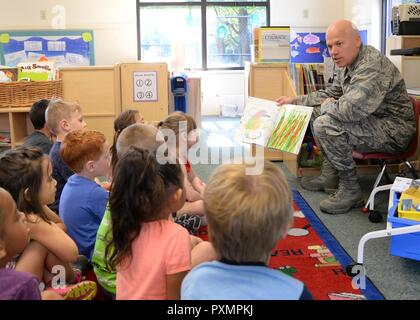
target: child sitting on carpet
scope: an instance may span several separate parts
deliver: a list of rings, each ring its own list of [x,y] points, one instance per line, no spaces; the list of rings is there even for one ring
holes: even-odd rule
[[[47,291],[40,293],[39,286],[39,280],[33,275],[29,273],[17,271],[6,267],[8,263],[17,255],[21,254],[25,248],[29,245],[30,240],[29,235],[29,230],[26,221],[25,215],[21,212],[17,210],[15,201],[5,189],[0,188],[0,221],[0,300],[62,300],[63,298],[55,292]]]
[[[105,255],[105,249],[112,237],[111,216],[108,205],[98,230],[96,240],[94,252],[92,259],[92,263],[96,277],[104,293],[110,298],[115,299],[116,289],[115,283],[116,281],[116,271],[106,262]],[[122,157],[131,147],[135,147],[153,152],[155,151],[164,144],[163,137],[159,137],[160,134],[156,127],[149,125],[136,123],[125,128],[119,135],[116,143],[117,159]],[[201,242],[198,238],[191,236],[191,244]],[[114,166],[111,170],[115,170]]]
[[[62,159],[75,174],[69,178],[64,188],[61,196],[59,209],[61,218],[66,225],[68,233],[76,243],[80,253],[86,256],[90,262],[93,253],[97,232],[105,211],[109,196],[109,192],[95,182],[95,178],[109,176],[110,166],[109,145],[104,134],[98,131],[84,130],[78,130],[68,133],[62,142],[60,154]]]
[[[178,216],[182,216],[183,213],[200,216],[202,225],[206,224],[205,219],[203,201],[203,193],[205,188],[205,184],[195,173],[188,160],[188,150],[198,142],[197,126],[195,120],[190,116],[181,112],[174,112],[158,124],[158,128],[164,132],[164,135],[166,129],[175,134],[176,142],[174,146],[172,141],[168,141],[168,146],[171,152],[173,152],[179,160],[184,174],[184,184],[186,191],[186,201],[184,205],[178,212]]]
[[[62,191],[69,177],[73,175],[74,173],[63,161],[60,155],[60,150],[61,144],[66,135],[70,132],[83,129],[86,127],[86,122],[84,121],[81,107],[76,103],[67,102],[53,97],[50,102],[46,111],[46,122],[52,133],[56,135],[56,140],[51,149],[49,155],[53,169],[53,178],[57,181],[55,200],[49,207],[56,213],[59,214],[59,204]]]
[[[188,300],[295,300],[312,299],[303,283],[277,270],[269,269],[268,264],[271,252],[280,239],[285,238],[288,230],[293,221],[292,198],[286,179],[280,169],[270,162],[264,162],[265,167],[261,175],[246,175],[246,166],[238,164],[223,165],[217,168],[210,178],[204,194],[204,204],[208,221],[210,241],[221,258],[219,261],[204,263],[195,268],[187,275],[182,284],[181,299]]]
[[[116,288],[115,284],[116,280],[116,271],[106,262],[105,255],[105,248],[112,238],[111,216],[108,204],[97,233],[92,260],[92,264],[95,274],[104,294],[111,299],[115,299],[116,292]],[[114,142],[116,155],[115,160],[116,160],[111,166],[111,171],[114,171],[118,158],[123,156],[129,149],[132,146],[151,151],[156,151],[162,143],[157,137],[158,131],[154,126],[137,123],[129,126],[122,131],[118,136],[117,141]]]
[[[204,261],[208,261],[215,256],[212,246],[207,242],[199,242],[192,247],[190,237],[186,229],[168,219],[172,212],[178,211],[185,202],[185,191],[183,185],[183,176],[179,164],[160,164],[156,158],[156,154],[148,151],[132,147],[119,159],[113,180],[109,202],[112,224],[112,241],[106,249],[106,256],[111,265],[117,266],[116,299],[133,299],[174,300],[179,299],[182,280],[191,267]],[[113,245],[113,253],[109,254],[109,247]]]
[[[61,266],[64,278],[60,285],[68,284],[65,288],[53,288],[64,297],[72,287],[69,284],[78,283],[79,291],[88,292],[91,298],[96,292],[96,283],[86,282],[79,284],[83,275],[80,270],[76,270],[72,264],[79,260],[78,250],[74,241],[67,235],[65,226],[59,217],[46,206],[54,201],[56,182],[52,177],[52,167],[49,159],[39,148],[33,147],[19,147],[0,154],[0,186],[6,189],[11,194],[17,205],[17,209],[25,214],[31,241],[20,256],[9,266],[19,271],[29,272],[33,274],[48,287],[54,284],[56,266]]]

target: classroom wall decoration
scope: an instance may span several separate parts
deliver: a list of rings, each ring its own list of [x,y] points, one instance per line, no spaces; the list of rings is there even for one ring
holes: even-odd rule
[[[26,62],[41,61],[46,60],[55,62],[57,67],[68,66],[85,66],[94,65],[94,51],[93,30],[56,30],[34,31],[0,31],[0,65],[5,65],[9,67],[16,67],[19,62]]]
[[[330,55],[326,43],[326,32],[317,32],[313,33],[309,32],[303,33],[299,33],[292,30],[290,35],[291,55],[291,63],[324,63],[324,57],[330,57]],[[367,30],[361,30],[360,33],[363,43],[367,45]]]

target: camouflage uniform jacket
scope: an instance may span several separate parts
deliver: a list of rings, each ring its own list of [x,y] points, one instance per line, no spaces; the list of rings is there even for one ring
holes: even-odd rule
[[[358,56],[350,67],[337,69],[335,73],[333,83],[325,89],[297,98],[296,104],[316,107],[320,105],[328,98],[332,98],[336,100],[322,105],[320,114],[327,114],[332,118],[346,126],[351,126],[364,121],[375,122],[379,121],[381,126],[392,142],[401,147],[408,145],[415,131],[415,123],[413,109],[409,99],[404,81],[399,71],[393,63],[376,49],[371,46],[362,46]]]

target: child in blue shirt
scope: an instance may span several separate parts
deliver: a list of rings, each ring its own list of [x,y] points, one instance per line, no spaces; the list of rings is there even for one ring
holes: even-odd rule
[[[181,300],[290,300],[311,299],[311,295],[307,291],[303,283],[277,270],[267,267],[271,252],[281,238],[286,237],[287,232],[293,221],[292,200],[291,193],[286,180],[280,169],[271,163],[265,161],[262,175],[247,175],[246,165],[237,164],[222,165],[215,170],[208,183],[204,193],[204,204],[209,230],[209,239],[221,259],[217,261],[204,263],[193,269],[183,280],[181,291]]]
[[[109,146],[104,135],[100,132],[96,131],[87,131],[79,130],[67,134],[63,141],[60,154],[63,160],[75,173],[68,180],[61,195],[59,209],[60,215],[67,228],[68,233],[76,243],[80,253],[86,256],[90,261],[92,257],[97,232],[105,211],[109,195],[107,191],[95,182],[95,178],[99,177],[108,176],[110,168],[110,163]]]

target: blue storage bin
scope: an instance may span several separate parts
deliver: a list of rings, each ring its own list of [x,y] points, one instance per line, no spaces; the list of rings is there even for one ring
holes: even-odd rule
[[[395,235],[391,237],[390,244],[390,255],[402,257],[420,261],[420,232],[415,233],[411,233],[402,235]],[[388,222],[392,224],[392,228],[398,228],[419,225],[420,223],[416,221],[402,218],[398,217],[397,209],[399,200],[399,194],[394,193],[394,199],[393,201],[394,205],[389,209],[388,214]]]

